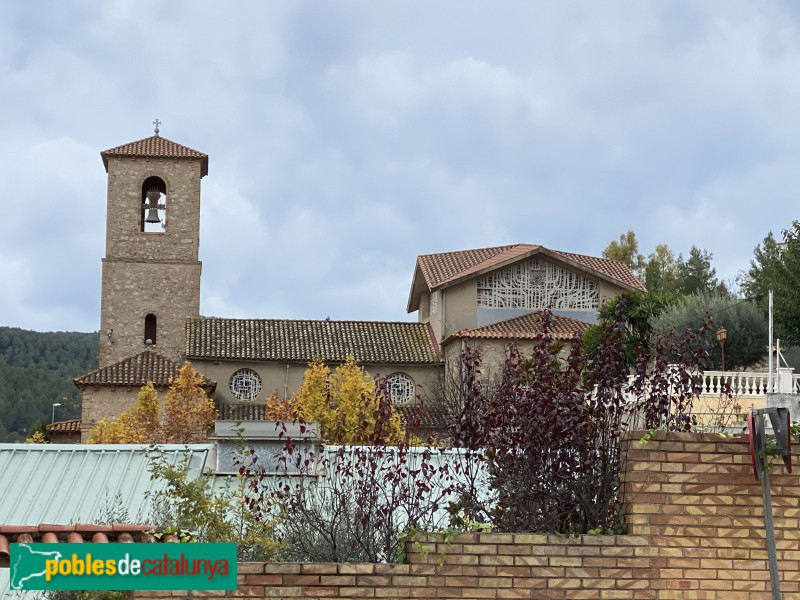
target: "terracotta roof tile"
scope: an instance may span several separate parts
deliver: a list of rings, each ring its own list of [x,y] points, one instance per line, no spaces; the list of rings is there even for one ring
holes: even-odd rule
[[[424,323],[314,320],[231,319],[199,317],[187,321],[186,342],[186,355],[188,359],[274,361],[307,363],[317,357],[327,362],[344,362],[351,354],[362,364],[440,364],[440,356],[429,326]]]
[[[505,339],[528,340],[537,338],[543,332],[543,312],[539,311],[480,327],[457,332],[450,338],[495,339]],[[550,335],[555,339],[570,340],[576,336],[581,336],[591,323],[564,316],[553,314],[550,331]]]
[[[424,255],[418,256],[417,263],[430,289],[434,289],[445,284],[465,278],[539,249],[571,261],[594,271],[607,278],[634,289],[645,291],[644,286],[635,277],[626,265],[613,260],[547,249],[539,245],[515,244],[506,246]]]
[[[47,431],[51,433],[80,433],[80,429],[81,419],[73,419],[71,420],[60,421],[47,425]]]
[[[156,135],[102,151],[101,155],[106,171],[108,170],[108,157],[113,156],[132,157],[155,158],[200,159],[202,163],[202,176],[208,175],[208,155],[160,136]]]
[[[555,253],[591,269],[596,271],[610,279],[615,280],[629,287],[639,291],[646,292],[645,286],[633,274],[628,266],[617,261],[603,258],[558,251],[552,251]]]
[[[435,288],[472,271],[479,265],[513,248],[513,245],[451,252],[423,255],[419,256],[417,261],[426,281],[431,289]]]
[[[87,386],[123,386],[140,387],[151,381],[155,387],[165,388],[169,386],[172,379],[177,376],[180,365],[152,350],[146,350],[138,354],[94,371],[73,380],[76,386],[80,388]],[[204,377],[204,387],[213,390],[217,383]]]
[[[161,541],[169,541],[166,535],[156,536],[148,532],[156,528],[151,525],[115,525],[79,524],[69,525],[42,524],[38,526],[0,525],[0,566],[7,566],[10,552],[9,543],[79,543],[83,542],[106,543],[110,542],[129,543],[135,542],[154,543]]]

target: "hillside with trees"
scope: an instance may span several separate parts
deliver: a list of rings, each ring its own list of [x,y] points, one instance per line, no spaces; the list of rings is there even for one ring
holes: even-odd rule
[[[98,333],[56,332],[43,333],[8,327],[0,327],[0,442],[22,442],[30,431],[38,424],[50,421],[54,402],[62,405],[56,409],[56,421],[80,417],[80,394],[73,384],[72,379],[97,368]]]

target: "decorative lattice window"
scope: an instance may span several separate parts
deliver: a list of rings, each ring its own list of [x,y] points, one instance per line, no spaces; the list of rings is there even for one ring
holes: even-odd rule
[[[548,308],[574,310],[593,310],[599,307],[599,292],[597,282],[549,262],[533,259],[493,273],[479,280],[478,285],[478,308],[513,308],[535,310]]]
[[[415,397],[415,385],[413,380],[406,373],[394,373],[387,378],[386,383],[392,403],[403,403],[412,401]]]
[[[250,369],[240,369],[233,374],[230,379],[229,384],[230,391],[236,399],[244,401],[255,401],[262,388],[262,383],[261,379],[257,373]]]
[[[435,314],[438,310],[439,292],[435,291],[430,293],[430,307],[429,314]]]

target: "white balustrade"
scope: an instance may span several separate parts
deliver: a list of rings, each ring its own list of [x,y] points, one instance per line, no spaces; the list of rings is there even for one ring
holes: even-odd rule
[[[703,377],[701,395],[717,395],[730,393],[737,397],[762,397],[767,393],[769,374],[765,372],[739,372],[705,371]],[[774,391],[782,393],[800,393],[800,375],[794,375],[791,369],[782,369],[773,376]]]

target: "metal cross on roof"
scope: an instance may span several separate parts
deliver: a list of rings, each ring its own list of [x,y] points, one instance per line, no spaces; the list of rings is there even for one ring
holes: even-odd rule
[[[155,135],[158,136],[160,131],[159,126],[160,128],[161,122],[159,119],[155,119],[153,122]]]

